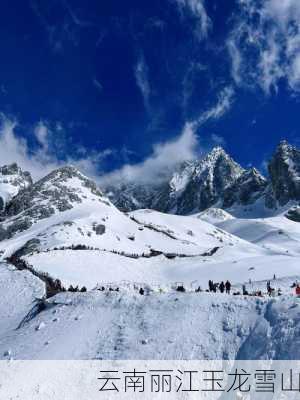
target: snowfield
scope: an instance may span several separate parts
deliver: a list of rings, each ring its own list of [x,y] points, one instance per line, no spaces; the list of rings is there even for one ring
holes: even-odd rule
[[[0,337],[0,354],[3,359],[134,359],[138,360],[157,359],[300,359],[300,305],[294,298],[287,296],[273,299],[203,293],[155,293],[145,296],[130,292],[106,292],[92,291],[88,293],[63,293],[48,300],[45,309],[40,312],[31,312],[28,304],[29,318],[21,323],[21,318],[15,317],[15,324]]]
[[[97,284],[110,283],[118,284],[123,281],[127,281],[154,286],[168,287],[177,282],[182,282],[189,288],[193,282],[195,288],[199,284],[202,289],[206,289],[208,280],[211,279],[216,282],[228,279],[232,282],[241,284],[245,282],[273,279],[274,273],[278,278],[287,277],[300,277],[299,270],[299,259],[287,256],[261,256],[243,257],[243,253],[235,253],[235,259],[232,253],[226,254],[227,249],[221,249],[212,260],[208,257],[177,258],[170,260],[163,256],[135,259],[117,255],[106,252],[77,250],[55,251],[27,256],[23,258],[38,271],[47,272],[55,278],[60,279],[65,286],[73,285],[85,286],[92,290]]]
[[[9,204],[7,215],[0,223],[0,290],[0,358],[9,359],[237,359],[300,359],[300,319],[299,300],[295,296],[291,287],[296,280],[300,280],[300,223],[287,219],[283,211],[269,218],[238,218],[216,207],[191,216],[177,216],[146,209],[125,214],[119,210],[97,189],[96,185],[73,167],[67,167],[56,171],[16,195]],[[47,273],[53,280],[59,279],[66,290],[70,285],[88,288],[87,293],[63,292],[59,286],[60,293],[50,298],[42,280],[47,281],[42,273]],[[206,292],[209,279],[215,282],[230,280],[236,295],[212,294]],[[277,295],[280,288],[282,295],[269,298],[266,294],[266,284],[269,279]],[[242,296],[242,284],[251,295],[262,290],[263,296]],[[176,292],[176,288],[182,285],[187,290],[183,293]],[[145,289],[145,296],[138,294],[141,288]],[[104,291],[96,290],[104,286]]]
[[[61,280],[65,286],[74,285],[85,286],[90,289],[101,283],[119,283],[124,280],[158,286],[168,287],[177,282],[184,282],[186,286],[199,285],[206,290],[208,279],[218,282],[229,279],[233,283],[244,283],[272,279],[274,275],[279,278],[300,276],[299,255],[299,245],[300,235],[298,223],[289,220],[283,216],[262,220],[229,219],[214,226],[198,218],[170,215],[148,210],[139,210],[130,214],[131,218],[125,217],[135,239],[133,241],[119,234],[120,240],[117,247],[112,246],[110,233],[99,236],[82,236],[74,226],[68,226],[61,230],[55,225],[53,229],[58,230],[54,235],[51,228],[44,237],[39,252],[32,252],[22,258],[37,270],[49,273],[53,277]],[[54,250],[54,246],[69,246],[73,243],[92,245],[98,250]],[[150,248],[165,253],[149,257]],[[78,220],[77,224],[85,231],[83,221]],[[217,249],[211,256],[206,253],[213,249]],[[138,258],[131,258],[135,253]],[[69,229],[74,229],[73,235]],[[111,223],[108,217],[107,224]],[[170,253],[172,257],[166,257]]]
[[[18,271],[13,267],[3,263],[0,263],[0,290],[1,294],[0,309],[0,318],[1,322],[0,327],[0,341],[8,331],[16,329],[19,324],[28,312],[34,305],[37,299],[42,299],[45,294],[45,288],[43,282],[39,279],[35,277],[28,271]]]

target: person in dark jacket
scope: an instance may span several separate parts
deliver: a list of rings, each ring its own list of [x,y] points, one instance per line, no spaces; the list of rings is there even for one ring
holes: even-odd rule
[[[224,293],[225,287],[225,285],[223,281],[222,281],[219,286],[219,289],[221,293]]]
[[[209,290],[211,293],[213,290],[214,285],[212,280],[209,280],[208,284]]]
[[[226,294],[230,294],[231,287],[231,283],[227,280],[225,284]]]

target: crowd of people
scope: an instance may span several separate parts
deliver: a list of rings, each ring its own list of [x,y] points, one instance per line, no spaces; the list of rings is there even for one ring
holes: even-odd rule
[[[223,280],[221,283],[216,283],[211,280],[209,280],[208,284],[209,292],[214,292],[215,294],[218,290],[221,294],[222,293],[226,292],[226,294],[230,294],[232,284],[227,280],[224,284]]]
[[[256,296],[263,297],[267,291],[268,296],[272,297],[277,296],[281,296],[282,292],[280,288],[275,289],[275,288],[271,286],[271,282],[269,279],[266,283],[266,292],[264,292],[262,290],[250,291],[247,290],[246,284],[242,284],[242,291],[232,291],[232,284],[228,279],[226,282],[222,281],[219,283],[208,280],[208,289],[203,290],[207,292],[218,293],[216,292],[237,295],[252,296]],[[134,285],[134,289],[137,290],[140,295],[149,295],[152,290],[148,287],[143,287],[138,285]],[[296,280],[291,286],[295,291],[295,295],[300,298],[300,285]],[[103,291],[114,291],[118,292],[120,291],[119,287],[109,287],[101,286],[96,289]],[[186,292],[186,289],[183,283],[177,283],[174,289],[178,292]],[[194,290],[196,293],[203,292],[200,286]],[[160,291],[162,293],[165,291],[161,288]],[[86,291],[85,287],[84,289],[80,291]],[[251,281],[248,282],[251,284]]]

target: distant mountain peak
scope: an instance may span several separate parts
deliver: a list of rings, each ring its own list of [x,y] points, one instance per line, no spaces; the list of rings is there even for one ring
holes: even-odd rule
[[[52,171],[46,176],[42,179],[58,179],[56,178],[63,179],[69,179],[75,177],[90,179],[86,177],[74,166],[72,165],[65,165],[63,166],[58,168]]]
[[[32,185],[32,179],[30,173],[22,170],[16,162],[11,164],[0,167],[0,211],[2,212],[8,202],[22,190]]]
[[[296,147],[291,145],[286,141],[281,141],[276,150],[268,166],[271,182],[274,201],[279,203],[280,206],[284,205],[291,200],[300,200],[300,152]]]
[[[25,230],[40,220],[46,219],[55,214],[67,211],[84,204],[87,209],[100,202],[110,207],[113,206],[98,188],[95,182],[85,176],[74,166],[67,165],[53,171],[44,177],[20,192],[15,196],[11,200],[7,205],[3,214],[3,217],[7,218],[4,230],[0,225],[0,238],[9,237],[19,231]]]
[[[229,156],[222,146],[216,146],[214,147],[213,147],[211,151],[207,154],[210,155],[212,157],[225,156]]]
[[[143,186],[139,183],[128,185],[123,181],[122,190],[115,188],[110,188],[110,199],[115,205],[123,210],[127,211],[139,208],[150,208],[169,213],[182,214],[188,214],[200,212],[210,207],[219,207],[232,210],[235,206],[241,209],[248,206],[250,207],[260,199],[267,209],[277,207],[277,201],[280,205],[284,205],[290,200],[300,200],[300,151],[286,141],[281,141],[277,147],[269,164],[270,180],[263,176],[257,168],[253,167],[245,169],[240,165],[220,146],[215,147],[201,159],[182,163],[173,173],[170,179],[159,187]]]

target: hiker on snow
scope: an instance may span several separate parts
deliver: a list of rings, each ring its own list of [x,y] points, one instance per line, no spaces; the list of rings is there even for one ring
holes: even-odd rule
[[[270,281],[267,281],[267,291],[269,296],[271,296],[273,289],[271,287]]]
[[[242,291],[243,295],[246,295],[247,291],[246,289],[246,285],[244,283],[242,286]]]
[[[225,284],[226,292],[226,294],[230,294],[231,287],[231,283],[227,280]]]
[[[224,293],[225,287],[225,285],[223,281],[222,281],[219,286],[219,289],[221,293]]]

